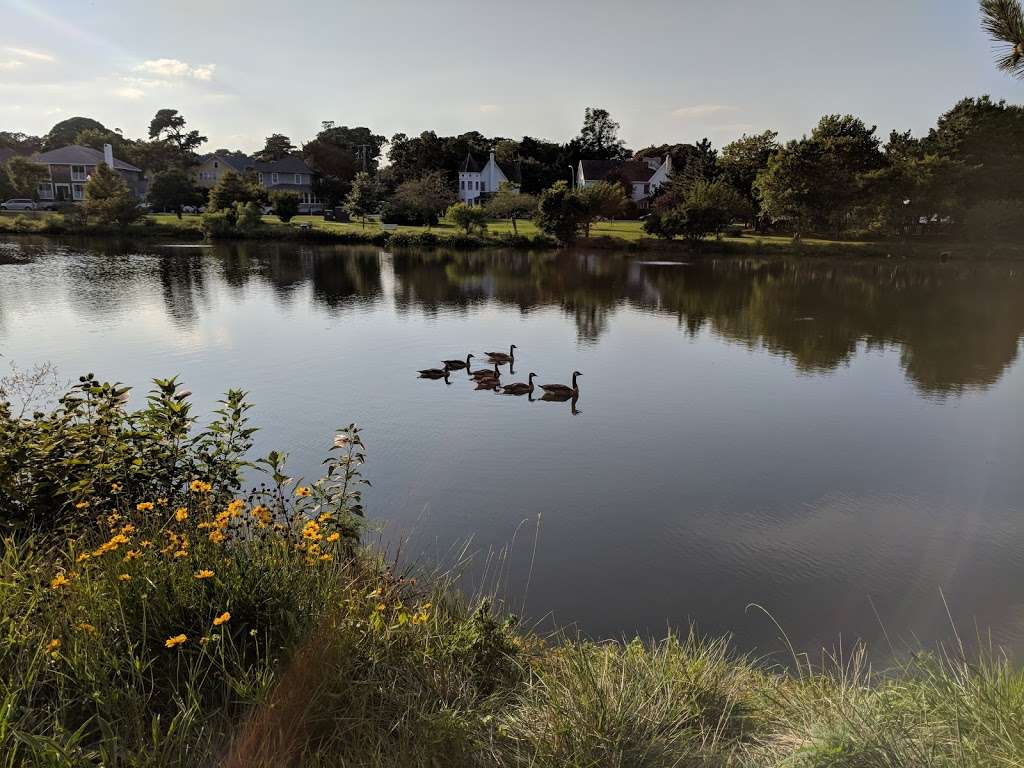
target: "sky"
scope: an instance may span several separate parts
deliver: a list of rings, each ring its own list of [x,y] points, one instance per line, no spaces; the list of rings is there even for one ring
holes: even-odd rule
[[[262,0],[0,0],[0,130],[43,134],[57,121],[77,114],[92,117],[130,137],[143,137],[157,108],[175,108],[217,148],[259,149],[268,134],[282,132],[298,143],[314,137],[322,120],[369,127],[384,136],[433,130],[444,136],[470,131],[515,138],[525,135],[563,141],[578,133],[586,106],[606,108],[621,125],[620,135],[631,148],[709,138],[718,147],[744,133],[774,129],[785,139],[804,135],[826,112],[854,113],[885,135],[893,128],[922,134],[959,98],[987,93],[1017,103],[1024,101],[1024,85],[995,70],[992,46],[980,29],[976,0],[519,0],[409,0],[269,2]]]

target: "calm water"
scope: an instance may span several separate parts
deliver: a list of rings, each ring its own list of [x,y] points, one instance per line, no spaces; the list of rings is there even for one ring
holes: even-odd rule
[[[774,626],[751,603],[770,610],[798,647],[809,650],[862,636],[881,645],[880,615],[892,639],[932,642],[950,637],[940,589],[963,632],[990,627],[994,641],[1024,652],[1024,276],[1019,265],[791,262],[659,264],[606,254],[391,254],[372,249],[270,245],[205,248],[121,247],[24,240],[0,244],[0,353],[22,365],[51,359],[68,378],[89,371],[143,388],[152,376],[181,374],[205,410],[228,386],[246,387],[255,401],[259,451],[283,446],[295,474],[313,475],[337,425],[358,421],[370,450],[368,513],[390,545],[403,540],[403,556],[450,564],[467,541],[475,562],[466,567],[467,588],[501,573],[506,596],[534,619],[568,623],[596,637],[657,633],[693,620],[706,632],[733,631],[741,647],[771,654],[781,648]],[[474,391],[463,373],[451,382],[416,380],[413,370],[473,352],[504,349],[518,344],[515,381],[536,370],[540,382],[565,382],[574,368],[583,372],[578,407]]]

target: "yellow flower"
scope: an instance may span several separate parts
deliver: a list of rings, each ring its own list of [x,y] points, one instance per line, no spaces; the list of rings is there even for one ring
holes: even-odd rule
[[[327,541],[332,543],[338,541],[340,538],[340,534],[337,532],[333,532],[327,537]]]
[[[50,582],[51,589],[55,590],[67,585],[70,584],[70,580],[66,577],[64,573],[58,573]]]
[[[192,492],[199,493],[209,493],[212,489],[212,484],[197,479],[190,482],[190,488]]]
[[[225,539],[225,535],[221,530],[217,529],[210,532],[208,536],[209,540],[214,543],[218,544],[222,543]]]
[[[91,557],[90,553],[83,552],[77,556],[76,561],[77,563],[81,563],[87,560]]]
[[[333,556],[329,554],[324,554],[320,556],[319,560],[322,561],[329,561],[333,560]]]
[[[229,612],[225,611],[220,615],[213,619],[213,626],[220,626],[224,624],[230,620],[231,616]]]
[[[261,505],[257,505],[251,509],[250,513],[257,520],[260,525],[266,525],[270,523],[271,519],[269,511]]]
[[[183,506],[176,509],[175,514],[175,519],[177,522],[181,522],[185,521],[188,517],[188,511],[186,507]]]
[[[79,629],[87,634],[92,635],[97,635],[97,630],[94,626],[86,622],[82,622],[77,625]]]
[[[195,574],[194,579],[201,580],[211,578],[215,575],[214,571],[206,569],[201,569]]]
[[[131,580],[131,576],[129,574],[125,573],[121,573],[117,577],[119,581],[123,582],[127,582]]]
[[[309,496],[311,492],[309,488],[304,486],[296,488],[295,495],[301,498],[304,498]]]
[[[181,558],[188,557],[188,551],[183,549],[174,552],[174,558]]]
[[[168,502],[168,499],[164,497],[159,497],[157,500],[157,505],[160,506],[166,506]]]
[[[136,505],[136,509],[141,512],[142,511],[149,511],[153,510],[154,506],[153,502],[141,502]]]
[[[114,482],[111,486],[111,493],[119,493],[122,489],[122,484]]]
[[[50,640],[46,647],[46,653],[52,653],[58,650],[61,646],[61,642],[59,639],[55,638]]]
[[[130,535],[135,532],[136,529],[134,525],[130,523],[123,525],[120,532],[122,536],[126,536]],[[123,539],[122,543],[127,543],[127,539]]]
[[[379,603],[374,609],[378,612],[383,612],[386,608],[385,604],[383,603]]]
[[[231,517],[238,517],[245,508],[245,503],[240,499],[235,499],[227,506],[227,511]]]
[[[187,636],[184,634],[180,634],[169,638],[165,641],[165,648],[173,648],[187,642]]]
[[[334,513],[330,512],[325,512],[318,516],[318,521],[322,523],[330,521],[334,518]]]
[[[153,542],[149,540],[143,540],[139,542],[139,546],[144,549],[152,548]]]
[[[316,521],[310,520],[305,525],[302,532],[302,536],[307,539],[314,540],[319,540],[320,536],[320,526]]]
[[[75,508],[79,510],[88,508],[90,506],[90,502],[86,501],[82,501],[75,504]]]
[[[137,558],[142,554],[139,550],[130,550],[123,556],[123,561],[127,562]]]

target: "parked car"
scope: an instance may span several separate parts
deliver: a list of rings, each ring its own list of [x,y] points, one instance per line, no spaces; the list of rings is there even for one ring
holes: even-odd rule
[[[205,212],[206,208],[205,206],[200,206],[186,205],[182,207],[182,213],[193,214],[200,214]]]
[[[9,199],[0,204],[0,210],[20,210],[24,211],[26,210],[33,211],[37,209],[37,204],[32,199]]]

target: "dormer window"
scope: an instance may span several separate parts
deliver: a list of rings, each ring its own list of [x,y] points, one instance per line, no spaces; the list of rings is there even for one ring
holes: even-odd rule
[[[219,163],[218,161],[214,161],[213,164],[213,166],[215,169],[219,168]]]

